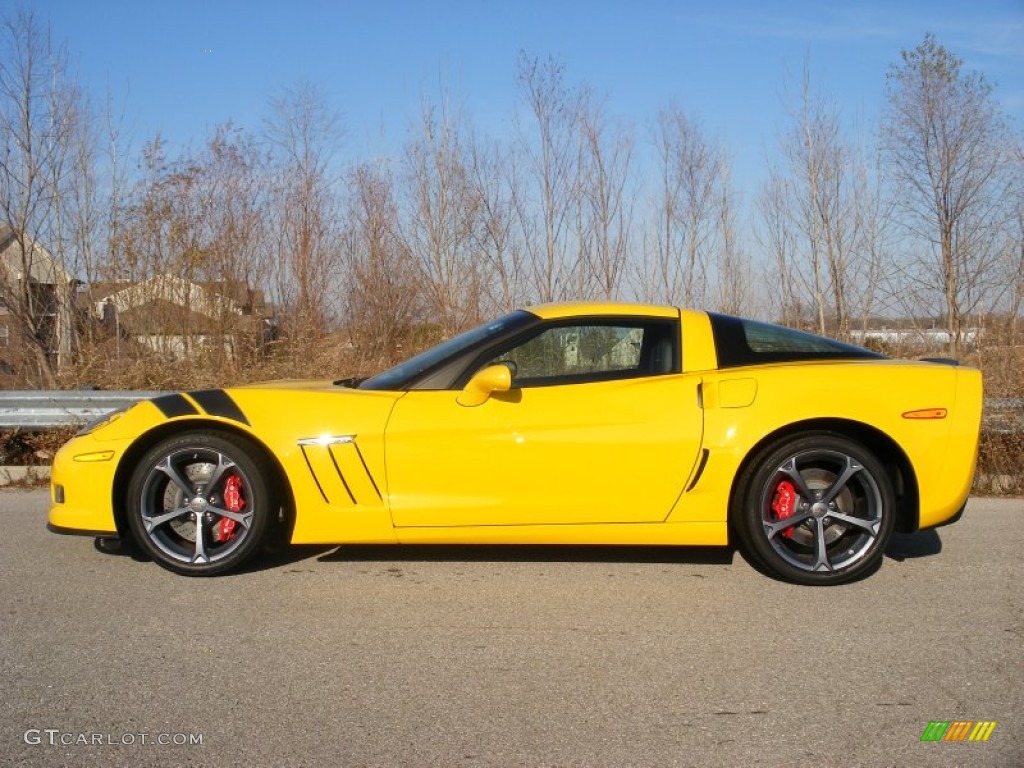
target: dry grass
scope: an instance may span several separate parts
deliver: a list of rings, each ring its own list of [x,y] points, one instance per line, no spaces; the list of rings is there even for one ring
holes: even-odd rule
[[[974,492],[979,494],[1017,496],[1024,495],[1024,432],[1006,433],[983,432],[980,447],[978,470],[975,478]]]
[[[57,450],[74,435],[79,427],[61,427],[38,431],[27,431],[23,429],[14,429],[0,430],[0,466],[48,466]]]
[[[62,389],[98,388],[109,390],[187,391],[204,388],[223,387],[287,379],[335,379],[353,376],[367,376],[385,369],[395,362],[393,358],[367,351],[347,337],[338,335],[320,339],[300,339],[272,346],[267,352],[230,358],[198,352],[187,360],[164,359],[153,353],[140,353],[132,359],[116,359],[98,349],[81,355],[81,362],[61,375],[59,384]]]

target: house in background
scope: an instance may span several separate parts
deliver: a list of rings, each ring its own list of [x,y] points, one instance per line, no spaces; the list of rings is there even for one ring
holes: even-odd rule
[[[237,359],[243,348],[258,349],[274,338],[274,324],[268,316],[262,290],[248,290],[241,282],[195,282],[170,274],[161,274],[144,281],[93,283],[79,298],[80,305],[92,321],[101,325],[111,339],[128,341],[132,347],[145,349],[167,360],[180,360],[202,352],[224,359]]]
[[[75,346],[74,293],[77,282],[39,242],[30,238],[20,238],[10,228],[0,228],[0,387],[46,386],[48,378],[56,374],[71,361]],[[34,328],[34,338],[29,336]]]

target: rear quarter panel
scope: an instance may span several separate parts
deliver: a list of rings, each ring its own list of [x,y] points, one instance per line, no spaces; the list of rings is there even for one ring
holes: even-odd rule
[[[731,486],[745,459],[774,435],[803,423],[835,419],[866,425],[890,437],[905,454],[917,481],[920,501],[919,527],[935,526],[953,516],[967,499],[976,466],[982,397],[980,371],[939,364],[882,360],[876,361],[794,363],[706,372],[700,388],[705,412],[705,447],[709,453],[704,477],[682,498],[672,519],[698,520],[712,513],[716,519],[726,519]],[[906,412],[934,408],[946,408],[947,416],[941,419],[905,419]]]

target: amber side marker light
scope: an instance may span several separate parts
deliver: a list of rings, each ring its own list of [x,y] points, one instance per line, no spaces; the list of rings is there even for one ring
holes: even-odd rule
[[[114,454],[114,450],[75,455],[72,459],[77,462],[101,462],[110,460]]]
[[[922,409],[909,411],[902,414],[902,417],[906,419],[927,420],[944,419],[947,415],[947,409],[943,408],[931,408],[929,409]]]

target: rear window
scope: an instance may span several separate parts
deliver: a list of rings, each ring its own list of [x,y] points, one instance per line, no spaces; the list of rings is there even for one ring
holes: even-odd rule
[[[884,359],[884,356],[860,347],[790,328],[713,313],[709,313],[714,335],[719,368],[805,360]]]

